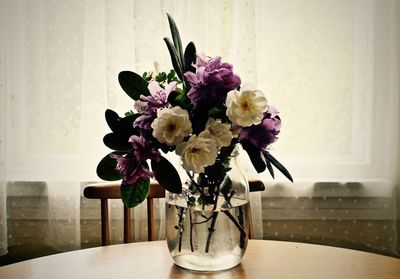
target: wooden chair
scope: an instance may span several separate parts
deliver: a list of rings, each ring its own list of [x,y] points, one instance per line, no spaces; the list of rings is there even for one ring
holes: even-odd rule
[[[110,231],[109,227],[108,204],[108,199],[121,199],[120,190],[120,184],[116,182],[109,183],[96,183],[86,186],[84,190],[84,196],[89,199],[100,199],[101,203],[101,225],[102,245],[105,246],[110,244]],[[150,191],[147,200],[147,212],[148,240],[151,241],[154,239],[154,222],[153,199],[165,197],[165,191],[163,187],[157,183],[152,183],[150,186]],[[125,244],[131,242],[131,219],[130,208],[124,207],[124,223],[123,227],[124,235],[123,239]],[[260,181],[249,181],[249,188],[251,192],[263,191],[265,188],[264,184]],[[249,238],[253,238],[254,234],[251,212],[250,210],[250,223]]]

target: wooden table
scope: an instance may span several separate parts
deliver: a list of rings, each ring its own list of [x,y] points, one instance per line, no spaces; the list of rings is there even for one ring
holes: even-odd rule
[[[259,278],[333,278],[337,279],[354,278],[377,278],[381,279],[400,278],[400,259],[352,250],[332,247],[299,243],[274,241],[250,240],[248,248],[241,264],[232,269],[217,273],[206,273],[192,272],[175,266],[169,255],[165,241],[146,242],[116,245],[74,251],[35,259],[0,267],[0,279],[27,278],[49,279],[94,278],[98,279],[149,278]]]

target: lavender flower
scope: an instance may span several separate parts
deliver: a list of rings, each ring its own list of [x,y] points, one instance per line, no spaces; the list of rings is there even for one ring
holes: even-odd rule
[[[151,177],[154,177],[154,175],[147,167],[143,162],[139,162],[134,158],[125,157],[120,155],[112,154],[111,157],[117,160],[117,165],[115,169],[123,175],[123,183],[130,184],[130,185],[134,184],[139,180],[146,180]]]
[[[156,81],[152,81],[148,84],[148,88],[151,94],[150,96],[145,96],[141,95],[139,100],[136,101],[134,107],[141,115],[134,121],[134,127],[138,127],[144,130],[151,130],[151,124],[157,115],[157,109],[167,107],[169,106],[167,99],[170,92],[176,90],[176,82],[172,82],[167,85],[164,90]]]
[[[269,145],[273,143],[278,139],[277,135],[279,134],[281,126],[281,121],[278,115],[276,108],[270,106],[266,112],[264,113],[264,117],[261,124],[243,128],[239,136],[239,140],[243,142],[245,141],[249,142],[261,150],[266,150]]]
[[[148,142],[146,140],[143,136],[139,136],[133,135],[129,138],[129,142],[131,143],[135,157],[136,160],[140,162],[145,161],[149,159],[159,160],[160,156],[160,152],[155,148]]]
[[[196,69],[196,73],[186,72],[184,75],[187,80],[190,84],[191,88],[188,93],[188,96],[194,105],[197,106],[201,103],[211,104],[220,103],[224,103],[228,92],[240,85],[241,81],[239,77],[233,73],[233,66],[228,63],[221,63],[221,57],[209,58],[202,56],[197,56],[197,62],[194,66]]]

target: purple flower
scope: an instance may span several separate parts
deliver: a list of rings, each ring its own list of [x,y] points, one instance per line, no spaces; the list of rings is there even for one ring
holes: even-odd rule
[[[120,155],[112,154],[111,157],[117,160],[117,165],[115,169],[123,175],[123,183],[130,184],[130,185],[134,184],[139,180],[146,180],[149,178],[154,177],[154,175],[147,167],[143,162],[139,162],[134,158],[125,157]]]
[[[168,107],[168,94],[176,89],[176,82],[172,82],[167,85],[164,90],[156,81],[151,81],[148,86],[148,88],[151,94],[150,96],[140,96],[140,99],[135,102],[134,107],[141,115],[136,119],[134,123],[134,127],[138,127],[144,130],[151,130],[151,124],[156,117],[158,108]]]
[[[239,136],[239,141],[245,141],[249,142],[261,150],[266,150],[268,146],[273,143],[278,139],[277,135],[279,134],[281,126],[281,121],[278,115],[278,111],[273,107],[269,107],[267,111],[264,113],[264,117],[262,121],[259,125],[253,125],[249,127],[243,128]]]
[[[160,152],[150,144],[149,144],[143,136],[139,136],[133,135],[129,138],[129,142],[131,143],[135,157],[136,160],[140,162],[145,161],[149,159],[159,160],[160,156]]]
[[[196,107],[199,103],[215,104],[215,102],[224,103],[228,92],[240,85],[241,81],[239,77],[233,73],[233,66],[228,63],[221,63],[221,57],[210,58],[199,56],[197,56],[197,62],[194,66],[196,69],[196,73],[186,72],[184,75],[187,80],[190,84],[191,88],[188,93],[188,96],[192,102]]]

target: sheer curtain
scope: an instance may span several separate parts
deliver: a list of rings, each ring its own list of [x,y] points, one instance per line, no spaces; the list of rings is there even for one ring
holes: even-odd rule
[[[35,0],[1,0],[0,89],[0,251],[5,252],[8,246],[34,241],[41,242],[62,251],[88,246],[98,235],[98,213],[95,204],[81,198],[82,186],[91,181],[97,181],[95,170],[98,161],[107,150],[102,143],[102,137],[108,131],[104,119],[104,110],[109,107],[122,114],[134,105],[118,86],[117,75],[121,70],[132,70],[139,73],[152,69],[155,60],[163,71],[171,67],[167,50],[161,38],[169,35],[165,12],[171,13],[179,26],[184,43],[195,41],[198,50],[210,56],[219,55],[232,64],[243,81],[255,84],[266,93],[270,102],[279,108],[284,124],[280,138],[271,151],[292,171],[296,184],[287,184],[280,175],[274,182],[267,174],[255,174],[246,156],[241,160],[248,176],[266,181],[267,191],[253,196],[252,203],[255,210],[256,237],[335,244],[328,234],[336,232],[328,221],[337,222],[336,230],[342,225],[343,241],[337,244],[399,256],[395,191],[399,189],[399,113],[399,4],[396,0],[308,1],[232,1],[177,1]],[[353,226],[365,223],[366,230],[380,227],[385,234],[371,236],[374,240],[354,243]],[[139,241],[145,233],[142,225],[145,214],[143,208],[135,210],[135,236]],[[159,237],[163,238],[163,202],[159,206]],[[113,219],[120,219],[120,201],[112,205]],[[118,225],[114,223],[115,241],[119,242]]]

